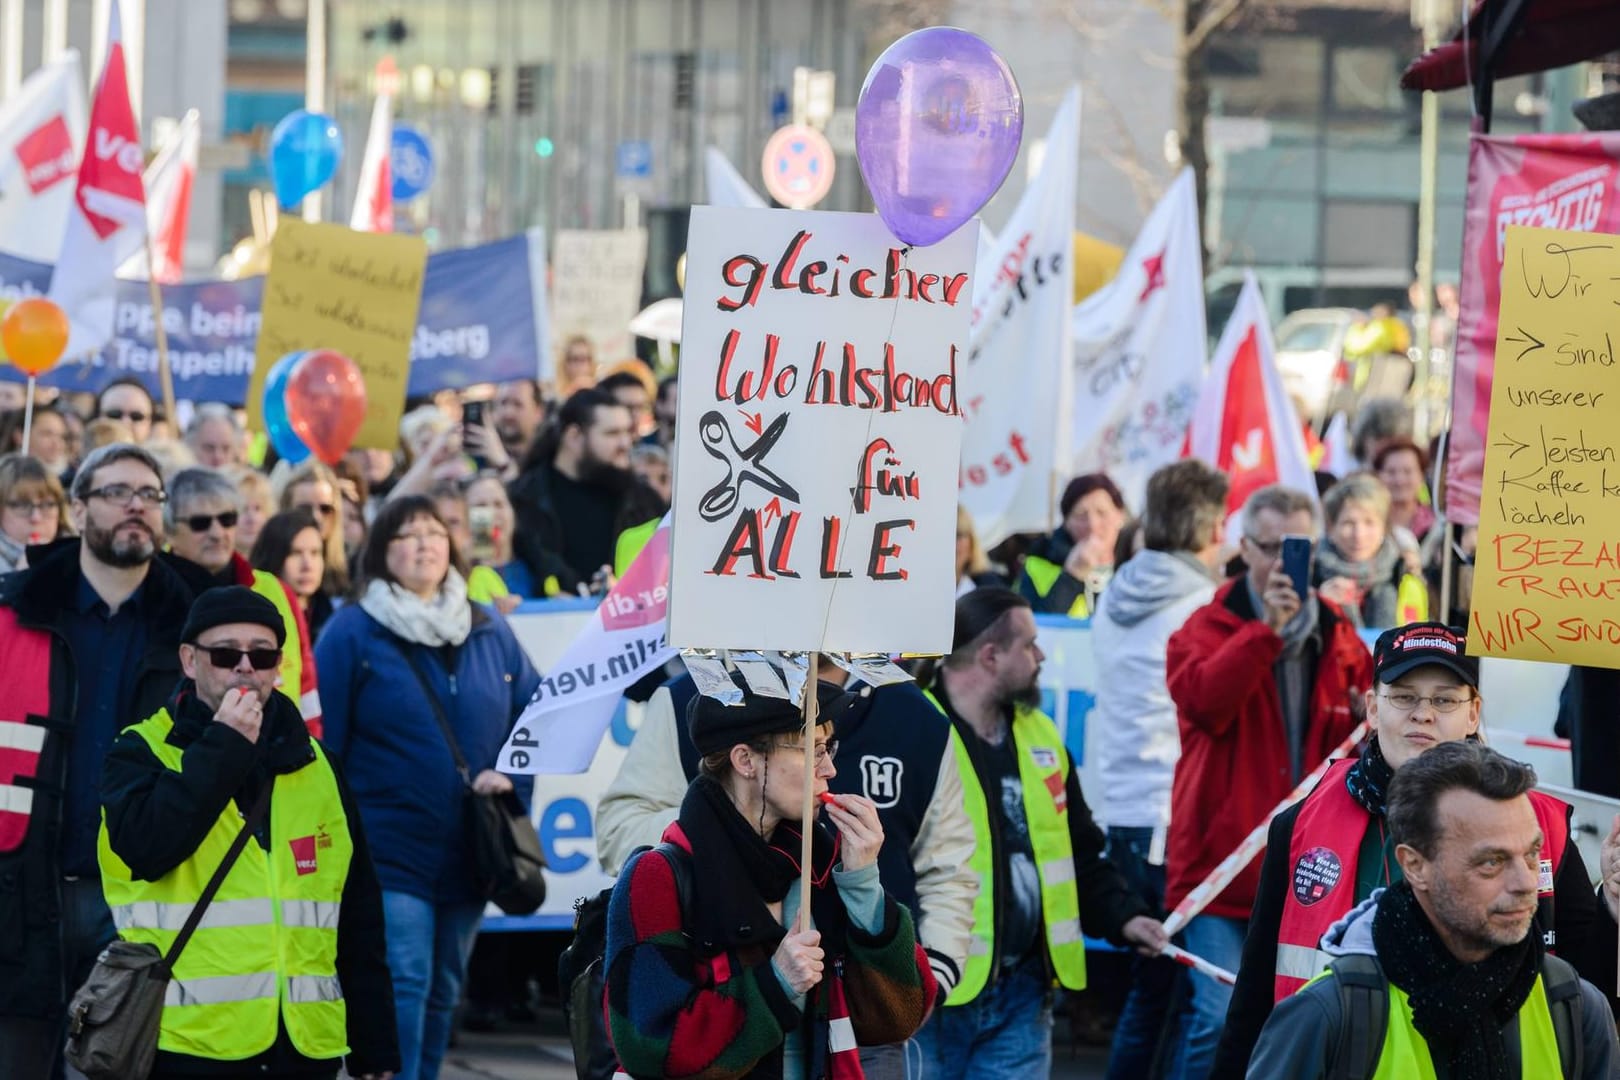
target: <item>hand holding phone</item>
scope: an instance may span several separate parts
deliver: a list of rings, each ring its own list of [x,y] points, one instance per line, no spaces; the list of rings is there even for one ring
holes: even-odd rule
[[[1292,582],[1296,594],[1303,601],[1309,591],[1314,548],[1314,542],[1311,537],[1299,535],[1285,535],[1282,539],[1281,566]]]
[[[1278,632],[1295,616],[1309,591],[1309,587],[1313,541],[1307,536],[1284,536],[1278,562],[1273,570],[1262,597],[1265,622]]]

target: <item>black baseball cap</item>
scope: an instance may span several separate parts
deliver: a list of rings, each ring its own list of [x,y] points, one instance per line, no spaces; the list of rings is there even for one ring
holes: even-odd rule
[[[1441,666],[1452,672],[1468,686],[1477,690],[1479,681],[1479,658],[1466,655],[1466,638],[1462,632],[1438,622],[1423,622],[1409,624],[1385,631],[1377,640],[1373,651],[1375,680],[1382,684],[1388,684],[1423,666]]]

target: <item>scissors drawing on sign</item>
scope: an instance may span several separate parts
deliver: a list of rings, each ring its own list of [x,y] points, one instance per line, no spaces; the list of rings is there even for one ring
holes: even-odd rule
[[[762,464],[763,460],[785,431],[789,415],[784,413],[771,422],[757,440],[746,449],[740,449],[723,413],[712,409],[699,420],[699,433],[704,450],[727,466],[722,480],[704,494],[699,505],[700,516],[707,521],[716,521],[730,514],[737,504],[744,484],[751,481],[771,494],[798,502],[798,491]]]

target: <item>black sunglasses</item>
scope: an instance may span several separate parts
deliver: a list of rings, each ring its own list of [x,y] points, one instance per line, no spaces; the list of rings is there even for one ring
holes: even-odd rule
[[[113,420],[122,420],[127,419],[134,423],[144,423],[151,415],[142,411],[127,411],[117,408],[111,408],[102,411],[101,416]]]
[[[222,527],[228,529],[236,526],[239,519],[239,513],[233,510],[213,515],[200,514],[190,515],[182,519],[189,529],[195,533],[202,533],[208,531],[214,521],[218,520]]]
[[[280,664],[282,656],[280,649],[260,648],[245,650],[228,646],[208,646],[192,643],[194,648],[206,654],[214,667],[224,670],[234,670],[240,663],[242,658],[246,655],[253,670],[266,671],[275,668]]]
[[[309,504],[304,504],[310,511],[323,517],[327,517],[333,515],[337,509],[336,505],[331,503],[311,503]]]

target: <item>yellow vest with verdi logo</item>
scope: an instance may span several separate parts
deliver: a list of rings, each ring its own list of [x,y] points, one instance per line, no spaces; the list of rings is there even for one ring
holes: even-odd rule
[[[1079,902],[1069,825],[1066,786],[1071,767],[1056,725],[1039,710],[1017,705],[1010,733],[1017,751],[1024,807],[1041,887],[1044,936],[1053,970],[1062,986],[1076,991],[1086,987],[1085,947],[1080,924]],[[950,738],[963,783],[965,808],[974,828],[975,844],[970,866],[981,883],[973,905],[973,924],[969,950],[960,980],[945,1002],[949,1006],[964,1005],[975,999],[989,983],[995,961],[994,841],[987,797],[966,747],[953,725]],[[931,690],[926,694],[940,712],[946,711]]]
[[[348,1054],[346,1008],[336,971],[339,911],[353,848],[334,774],[320,745],[312,742],[316,760],[297,771],[275,777],[269,817],[270,850],[250,839],[178,960],[166,993],[158,1045],[163,1051],[213,1060],[244,1060],[271,1048],[283,1023],[297,1052],[316,1061],[338,1058]],[[111,849],[104,815],[97,846],[104,893],[121,938],[168,950],[241,828],[244,811],[229,803],[191,856],[157,881],[139,881]],[[165,767],[180,772],[183,749],[166,742],[174,723],[165,709],[129,729],[143,738]]]

